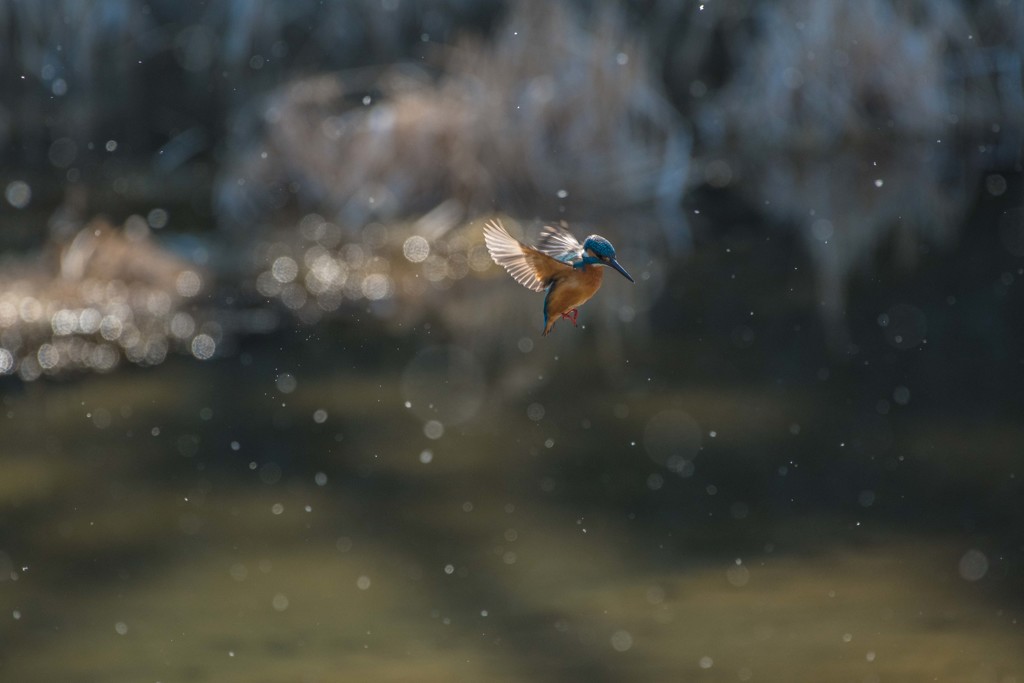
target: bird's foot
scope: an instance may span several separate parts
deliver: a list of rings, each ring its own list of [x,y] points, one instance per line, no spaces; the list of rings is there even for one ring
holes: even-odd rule
[[[564,319],[570,320],[575,328],[577,325],[578,309],[574,308],[562,313],[561,316]]]

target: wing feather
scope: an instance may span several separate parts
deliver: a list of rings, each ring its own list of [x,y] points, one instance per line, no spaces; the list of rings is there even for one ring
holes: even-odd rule
[[[537,247],[539,251],[564,263],[572,263],[577,262],[583,257],[583,248],[579,241],[566,229],[560,226],[544,226],[538,240]]]
[[[494,220],[485,224],[484,229],[485,244],[493,260],[499,265],[505,268],[516,281],[531,290],[542,293],[559,273],[566,273],[571,270],[571,266],[561,262],[552,257],[522,243],[511,236],[499,221]]]

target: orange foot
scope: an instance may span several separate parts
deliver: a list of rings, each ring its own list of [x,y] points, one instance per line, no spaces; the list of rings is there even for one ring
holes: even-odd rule
[[[575,327],[577,327],[578,309],[574,308],[561,314],[561,317],[564,319],[570,320]]]

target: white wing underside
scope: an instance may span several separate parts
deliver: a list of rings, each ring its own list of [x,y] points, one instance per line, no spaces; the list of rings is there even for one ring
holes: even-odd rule
[[[525,246],[510,235],[498,221],[490,221],[484,225],[485,244],[493,259],[497,264],[505,268],[516,281],[531,290],[541,292],[546,289],[547,283],[541,279],[533,266],[529,263]]]
[[[583,248],[579,241],[567,230],[559,226],[544,226],[538,239],[537,250],[562,262],[571,264],[579,261],[583,255]]]

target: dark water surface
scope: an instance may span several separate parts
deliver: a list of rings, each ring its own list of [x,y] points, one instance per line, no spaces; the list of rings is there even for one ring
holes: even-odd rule
[[[489,368],[482,388],[460,374],[462,404],[432,386],[423,333],[355,352],[353,340],[323,328],[314,334],[283,333],[244,344],[239,356],[202,363],[178,357],[156,368],[4,387],[0,491],[0,671],[11,681],[330,681],[347,680],[644,681],[683,680],[1022,681],[1018,470],[1021,423],[998,416],[920,414],[899,396],[865,419],[850,365],[838,366],[830,380],[705,382],[697,364],[656,341],[620,374],[591,375],[586,342],[571,362],[554,361],[550,382],[502,395],[500,370]],[[429,425],[432,409],[456,424]],[[410,399],[438,401],[425,411]],[[558,354],[538,344],[532,354]]]

